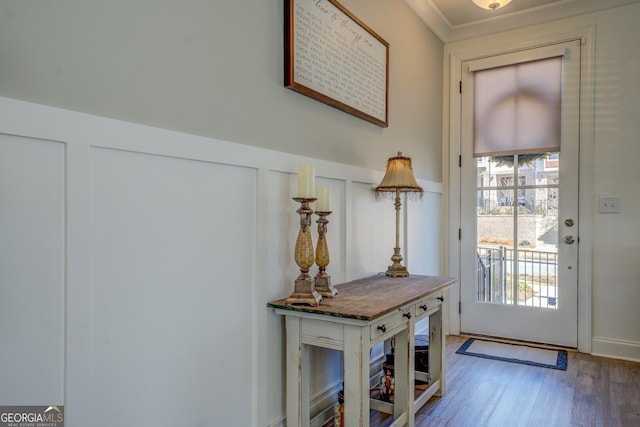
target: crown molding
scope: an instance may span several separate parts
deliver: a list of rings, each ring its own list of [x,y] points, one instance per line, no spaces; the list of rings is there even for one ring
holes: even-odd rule
[[[409,7],[432,31],[444,43],[482,36],[523,27],[585,14],[622,6],[639,3],[640,0],[565,0],[526,10],[509,13],[453,27],[446,18],[434,4],[431,0],[403,0]],[[470,6],[477,7],[473,3],[469,0]]]

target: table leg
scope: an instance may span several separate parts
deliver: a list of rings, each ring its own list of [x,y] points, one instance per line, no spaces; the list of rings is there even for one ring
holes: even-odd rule
[[[409,362],[412,358],[409,351],[410,344],[409,329],[406,329],[395,335],[395,343],[394,374],[395,380],[394,419],[398,420],[404,412],[406,415],[409,424],[413,400],[413,387],[409,384],[410,376],[410,367]]]
[[[439,310],[429,317],[429,327],[430,331],[429,346],[429,371],[431,376],[431,380],[440,379],[440,386],[434,395],[441,396],[445,393],[445,374],[444,370],[445,352],[446,343],[442,327],[442,310]]]
[[[409,349],[413,350],[408,352],[408,390],[409,392],[407,405],[408,409],[408,427],[414,427],[415,423],[414,403],[415,401],[415,332],[415,316],[408,322],[408,331]]]
[[[345,412],[344,414],[345,426],[354,426],[369,427],[370,423],[369,416],[369,354],[370,344],[368,332],[368,328],[364,328],[365,334],[362,327],[350,325],[344,325],[344,370]]]
[[[286,413],[287,425],[304,427],[308,427],[310,422],[309,368],[309,353],[308,346],[302,343],[301,334],[302,319],[292,316],[286,316]]]

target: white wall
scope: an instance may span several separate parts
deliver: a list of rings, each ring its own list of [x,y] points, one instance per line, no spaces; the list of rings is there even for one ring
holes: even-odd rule
[[[582,73],[588,80],[583,82],[582,105],[589,107],[582,113],[581,138],[580,239],[581,245],[580,268],[579,328],[589,333],[580,337],[581,349],[595,354],[640,361],[640,311],[636,308],[640,302],[640,273],[637,266],[640,255],[640,229],[637,225],[640,214],[640,192],[637,185],[640,180],[640,168],[636,165],[640,154],[640,146],[637,142],[640,132],[640,88],[634,81],[640,73],[640,45],[631,41],[640,39],[640,30],[636,24],[640,11],[640,4],[635,4],[606,11],[474,39],[447,44],[445,48],[445,94],[445,151],[449,151],[449,138],[456,143],[455,123],[448,123],[449,108],[457,108],[448,102],[448,93],[457,92],[458,82],[449,66],[450,60],[477,55],[497,46],[515,48],[524,46],[534,40],[555,40],[571,32],[587,34]],[[610,195],[619,196],[622,202],[622,212],[618,214],[600,214],[598,210],[598,197]],[[444,153],[447,185],[455,180],[457,157]],[[449,238],[455,247],[457,225],[449,229]],[[453,195],[447,205],[456,203]],[[450,259],[454,259],[455,255],[452,249]]]
[[[384,169],[384,159],[399,150],[413,157],[417,177],[435,181],[441,181],[440,149],[442,62],[442,44],[402,0],[344,0],[340,2],[390,44],[389,89],[389,127],[384,129],[283,87],[283,1],[191,0],[174,1],[170,0],[85,0],[80,3],[74,0],[0,0],[0,95],[128,121],[374,169]]]
[[[64,404],[68,426],[191,425],[279,425],[284,413],[283,321],[265,306],[268,301],[290,295],[298,272],[291,253],[299,223],[294,196],[297,164],[315,163],[318,183],[332,186],[334,213],[329,217],[328,240],[332,261],[327,270],[336,283],[386,270],[394,243],[394,210],[391,200],[377,201],[371,191],[382,177],[382,172],[83,114],[0,97],[0,156],[2,176],[0,183],[1,275],[0,330],[2,382],[0,404]],[[441,184],[421,180],[427,192],[423,201],[407,201],[408,267],[415,273],[438,274],[440,264],[438,232]],[[338,352],[313,351],[312,395],[320,397],[341,382],[341,358]],[[117,408],[118,418],[96,416],[106,408]]]
[[[389,42],[389,128],[381,128],[283,87],[283,1],[82,1],[0,0],[0,229],[7,234],[0,241],[0,340],[11,344],[0,349],[0,404],[65,403],[68,426],[116,425],[117,420],[92,418],[105,406],[118,408],[123,425],[264,425],[281,423],[284,412],[282,319],[266,310],[265,302],[290,294],[297,273],[291,252],[298,221],[291,195],[297,163],[314,162],[320,183],[332,186],[336,212],[329,217],[330,272],[335,283],[386,269],[392,252],[394,227],[393,204],[373,200],[369,189],[381,178],[387,158],[399,151],[412,157],[415,174],[428,191],[423,202],[409,202],[410,240],[407,258],[413,271],[434,274],[440,269],[440,241],[442,44],[401,0],[342,0],[342,4]],[[313,395],[321,396],[339,382],[341,362],[336,352],[314,351]],[[40,379],[37,389],[24,379]]]
[[[640,360],[640,271],[637,266],[640,259],[640,191],[637,184],[640,180],[640,169],[636,160],[640,157],[640,86],[634,83],[640,73],[640,45],[629,41],[640,39],[640,29],[637,25],[637,20],[640,15],[640,3],[593,16],[597,24],[596,92],[595,137],[594,153],[595,163],[593,180],[594,186],[592,205],[594,210],[593,239],[593,353]],[[610,195],[620,196],[622,204],[622,214],[598,214],[598,197]]]

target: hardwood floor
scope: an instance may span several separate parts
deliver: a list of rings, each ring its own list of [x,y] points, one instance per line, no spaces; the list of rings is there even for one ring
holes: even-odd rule
[[[564,371],[454,354],[467,337],[451,336],[447,338],[446,358],[447,392],[442,398],[433,397],[416,415],[416,427],[459,426],[542,426],[546,427],[591,426],[640,426],[640,363],[591,356],[575,352],[568,352],[568,370]]]

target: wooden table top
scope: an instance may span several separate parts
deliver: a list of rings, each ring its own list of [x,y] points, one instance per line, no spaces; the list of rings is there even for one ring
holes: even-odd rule
[[[298,312],[312,313],[331,316],[369,321],[374,320],[396,309],[400,308],[431,294],[444,290],[452,286],[458,279],[453,277],[426,276],[416,275],[395,278],[382,275],[376,275],[336,285],[335,286],[339,293],[332,298],[323,298],[319,306],[297,305],[285,305],[286,298],[268,303],[269,307]]]

